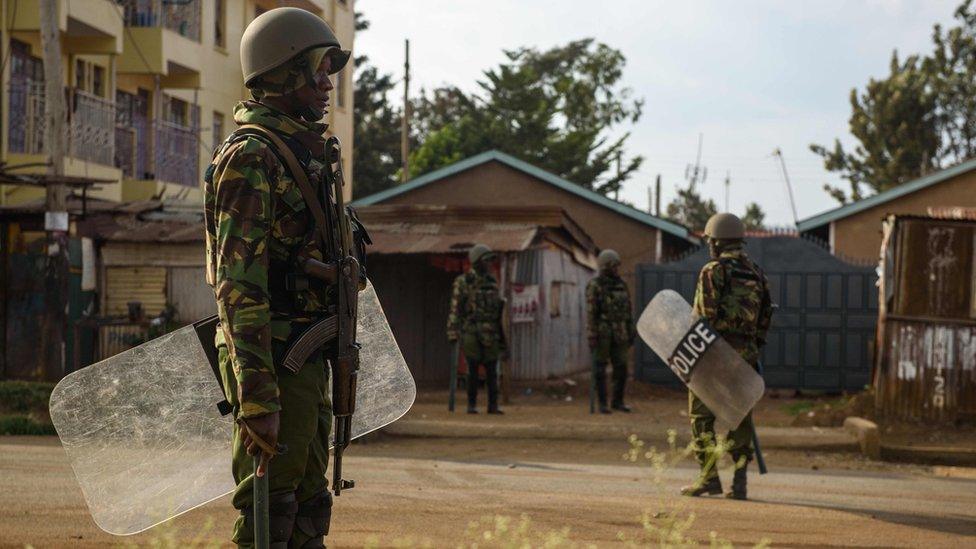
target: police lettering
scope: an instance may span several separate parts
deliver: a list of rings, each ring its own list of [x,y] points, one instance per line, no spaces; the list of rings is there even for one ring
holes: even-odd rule
[[[668,365],[686,384],[690,379],[692,371],[699,360],[718,336],[708,326],[703,319],[698,319],[683,337],[668,360]]]

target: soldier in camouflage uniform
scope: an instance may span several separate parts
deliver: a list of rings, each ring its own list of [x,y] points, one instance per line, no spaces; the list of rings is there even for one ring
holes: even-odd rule
[[[706,225],[705,234],[712,260],[703,267],[699,277],[693,307],[694,314],[703,318],[749,363],[756,367],[771,319],[772,307],[766,279],[761,269],[751,261],[744,250],[744,227],[740,219],[732,214],[722,213],[712,217]],[[696,457],[701,467],[700,476],[695,483],[682,489],[684,495],[720,494],[722,490],[716,467],[716,451],[715,416],[689,389],[689,414],[696,451]],[[746,499],[746,469],[753,456],[752,439],[754,425],[750,413],[740,425],[728,433],[726,443],[735,466],[732,490],[725,496],[735,499]]]
[[[266,451],[256,473],[251,456],[261,451],[254,437],[259,437],[272,448],[279,443],[288,449],[275,457],[269,475],[271,547],[323,547],[330,520],[332,501],[326,478],[331,409],[328,393],[328,374],[321,350],[314,352],[297,374],[280,367],[287,345],[311,323],[334,310],[334,291],[323,284],[288,285],[286,278],[297,273],[300,257],[326,261],[313,236],[314,221],[298,186],[271,143],[254,134],[233,135],[218,147],[205,179],[205,209],[208,283],[214,288],[220,325],[215,338],[226,396],[235,413],[232,471],[237,484],[232,503],[241,513],[234,526],[233,541],[242,547],[253,547],[252,477],[268,471]],[[325,161],[325,125],[319,123],[327,111],[332,75],[342,69],[349,57],[324,21],[303,9],[283,8],[270,11],[253,20],[242,39],[242,63],[246,84],[255,99],[239,103],[233,116],[237,124],[255,124],[273,130],[298,157],[313,185],[321,184]]]
[[[456,278],[453,287],[447,329],[448,340],[453,343],[458,342],[467,362],[469,372],[467,386],[469,415],[477,413],[478,372],[481,365],[485,368],[488,397],[488,414],[503,414],[498,405],[498,362],[508,351],[502,324],[504,301],[500,296],[497,282],[491,272],[491,265],[495,256],[488,246],[477,244],[469,251],[470,270]]]
[[[613,249],[602,250],[598,257],[599,275],[589,282],[586,289],[587,309],[587,330],[588,342],[593,358],[592,370],[601,414],[611,414],[607,405],[606,362],[612,363],[613,386],[612,409],[624,412],[632,411],[624,402],[628,356],[636,334],[631,307],[631,301],[627,286],[618,273],[621,258]]]

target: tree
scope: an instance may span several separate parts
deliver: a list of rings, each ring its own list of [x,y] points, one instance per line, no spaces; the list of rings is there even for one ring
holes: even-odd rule
[[[747,230],[751,230],[756,231],[764,229],[765,212],[761,208],[755,201],[747,205],[742,220]]]
[[[677,196],[666,207],[666,217],[695,231],[703,231],[709,218],[719,212],[715,203],[712,199],[703,199],[695,189],[693,184],[683,189],[677,189]]]
[[[354,124],[353,172],[355,177],[353,192],[355,198],[367,196],[393,186],[398,182],[397,174],[400,167],[400,125],[401,113],[390,105],[387,94],[395,85],[390,74],[381,74],[376,67],[366,64],[364,59],[361,65],[357,59],[357,71],[354,95],[354,106],[356,114]]]
[[[936,25],[933,32],[934,53],[925,60],[926,68],[933,77],[934,91],[936,95],[936,114],[942,137],[942,142],[938,160],[944,165],[957,163],[976,156],[976,13],[972,9],[972,0],[967,0],[956,9],[955,16],[962,24],[944,32],[940,25]]]
[[[635,156],[626,159],[625,148],[629,133],[612,139],[608,134],[621,123],[637,121],[641,117],[642,101],[631,99],[632,90],[618,86],[626,60],[619,51],[588,38],[544,51],[528,48],[506,51],[506,62],[484,72],[484,79],[478,82],[479,92],[466,94],[455,88],[436,89],[431,99],[424,97],[416,109],[418,136],[422,144],[410,155],[411,176],[416,176],[491,149],[503,151],[585,187],[606,194],[616,191],[641,165],[643,157]]]
[[[354,123],[353,172],[355,178],[352,197],[358,198],[382,191],[397,184],[401,164],[400,129],[402,110],[391,105],[387,95],[396,85],[391,74],[380,72],[377,67],[370,65],[366,56],[362,55],[355,59],[356,72],[353,103],[355,112]],[[360,12],[355,12],[356,31],[361,32],[369,29],[369,23]]]
[[[824,189],[839,202],[856,201],[864,197],[864,186],[876,193],[901,184],[935,168],[940,144],[939,128],[936,118],[936,103],[930,74],[916,55],[900,62],[896,51],[892,56],[889,76],[881,80],[871,79],[861,95],[856,89],[851,91],[850,100],[853,112],[849,120],[851,134],[859,141],[852,151],[847,151],[836,139],[832,151],[821,145],[811,145],[811,150],[822,157],[827,170],[840,173],[850,183],[850,195],[841,189],[824,184]]]
[[[933,29],[933,52],[927,56],[911,56],[901,63],[895,51],[892,57],[890,74],[883,80],[870,80],[861,96],[856,89],[851,92],[852,115],[850,121],[851,134],[859,141],[853,151],[847,152],[837,140],[832,149],[817,144],[810,148],[824,159],[824,166],[830,171],[839,173],[850,185],[850,194],[825,184],[824,189],[842,203],[863,198],[867,192],[881,192],[937,169],[976,157],[976,15],[971,0],[966,0],[954,11],[958,26],[945,30],[938,24]]]

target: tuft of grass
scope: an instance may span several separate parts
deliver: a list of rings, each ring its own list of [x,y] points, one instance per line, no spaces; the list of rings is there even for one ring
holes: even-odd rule
[[[56,431],[51,423],[36,420],[32,415],[8,415],[6,416],[0,416],[0,435],[55,435]]]
[[[47,411],[48,403],[54,384],[43,382],[17,381],[0,381],[0,413],[15,414],[28,414],[34,412]]]
[[[783,411],[792,416],[798,416],[812,410],[816,407],[816,403],[812,401],[795,401],[782,406]]]

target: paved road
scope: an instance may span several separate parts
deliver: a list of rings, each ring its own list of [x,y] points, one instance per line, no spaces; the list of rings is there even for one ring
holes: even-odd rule
[[[743,546],[767,537],[777,546],[932,547],[976,547],[976,481],[938,478],[918,473],[818,470],[781,467],[751,483],[753,502],[738,502],[715,498],[688,499],[671,496],[694,472],[687,464],[664,472],[660,485],[653,484],[648,465],[579,463],[586,455],[573,455],[574,445],[546,444],[548,454],[499,441],[466,446],[466,452],[457,452],[457,440],[426,441],[390,439],[353,448],[347,469],[360,485],[339,499],[330,547],[361,546],[371,539],[385,546],[397,541],[429,542],[434,546],[453,546],[464,537],[469,523],[491,515],[530,516],[536,531],[556,530],[569,526],[571,540],[609,546],[621,538],[640,539],[640,513],[679,506],[682,513],[697,515],[688,535],[706,540],[710,531]],[[176,519],[174,525],[122,540],[100,533],[87,516],[82,497],[55,438],[0,438],[0,547],[112,546],[121,543],[145,544],[170,538],[175,548],[198,536],[206,540],[223,540],[234,515],[226,498]],[[456,456],[454,461],[430,459],[431,454]]]

